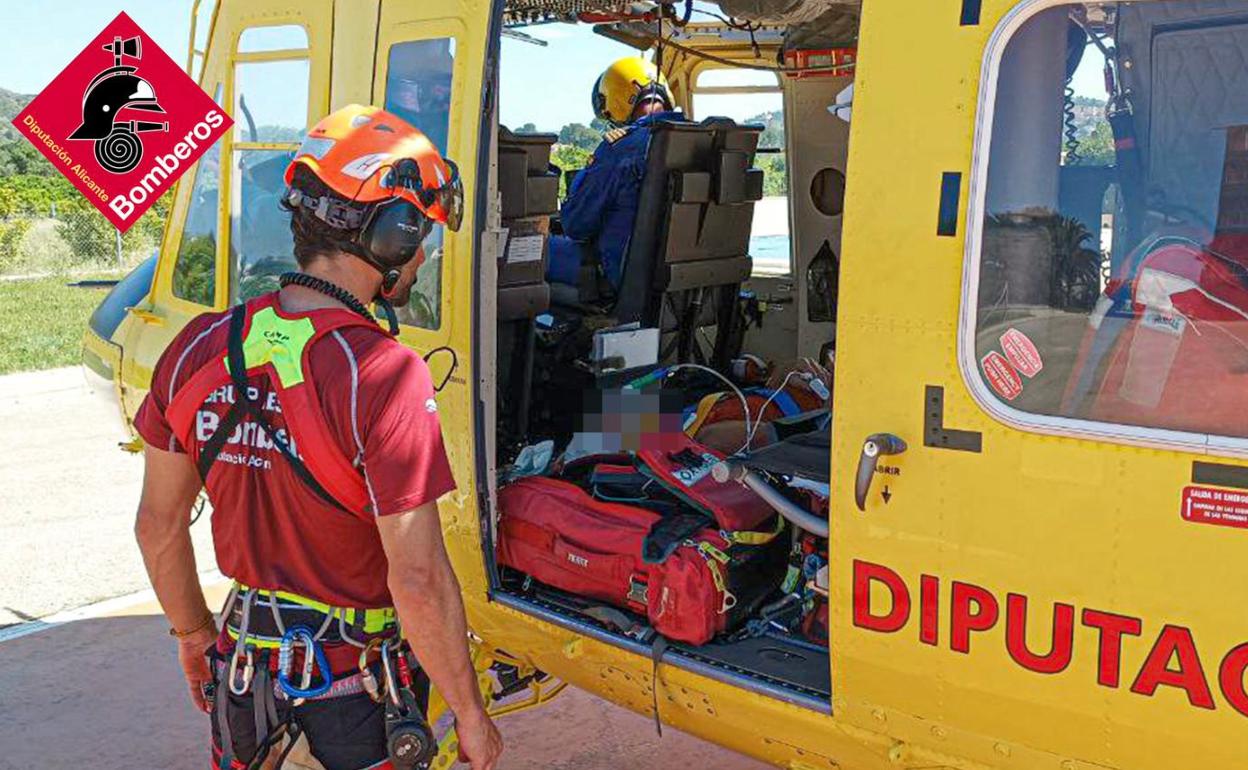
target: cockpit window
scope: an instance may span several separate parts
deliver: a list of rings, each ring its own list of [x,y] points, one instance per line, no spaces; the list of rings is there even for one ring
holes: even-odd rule
[[[1025,21],[1001,52],[993,101],[989,150],[976,232],[972,236],[974,330],[963,347],[974,357],[974,386],[993,409],[1013,419],[1106,431],[1092,423],[1248,438],[1248,413],[1242,402],[1248,379],[1248,55],[1248,1],[1167,2],[1070,4],[1044,10]],[[1174,441],[1199,444],[1205,439],[1176,434]]]
[[[175,296],[202,305],[212,307],[215,299],[216,256],[218,239],[218,216],[221,150],[220,140],[202,156],[188,176],[193,177],[187,212],[180,238],[172,279],[172,291]],[[223,88],[218,84],[214,97],[218,104],[222,101]]]

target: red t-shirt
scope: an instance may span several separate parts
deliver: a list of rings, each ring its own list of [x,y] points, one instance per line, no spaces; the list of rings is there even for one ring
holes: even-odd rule
[[[238,441],[227,441],[209,473],[213,536],[218,565],[223,573],[251,587],[289,591],[336,606],[370,608],[393,605],[387,585],[387,562],[373,517],[402,513],[438,498],[455,487],[443,444],[430,374],[423,359],[391,337],[368,329],[350,326],[328,334],[313,343],[307,364],[330,431],[345,458],[354,459],[363,451],[360,467],[372,502],[372,514],[350,515],[326,502],[299,479],[289,462],[244,415]],[[177,335],[156,365],[150,391],[134,420],[139,434],[152,447],[185,453],[164,414],[173,397],[202,366],[226,355],[229,311],[198,316]],[[278,397],[266,374],[258,373],[248,378],[278,435],[287,427]],[[210,397],[195,416],[195,438],[201,448],[230,407],[225,398]],[[316,317],[351,313],[337,308],[287,314],[274,307],[285,318]]]

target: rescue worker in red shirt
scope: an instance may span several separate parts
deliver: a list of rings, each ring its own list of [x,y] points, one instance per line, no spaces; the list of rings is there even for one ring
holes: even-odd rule
[[[379,108],[351,105],[328,116],[310,131],[285,175],[298,272],[282,276],[282,289],[229,310],[200,316],[178,334],[160,360],[135,424],[146,443],[146,470],[135,530],[153,586],[168,619],[193,701],[212,715],[213,763],[219,769],[260,767],[280,739],[306,735],[311,753],[329,770],[423,767],[432,738],[424,714],[430,679],[455,715],[461,756],[475,770],[495,768],[502,739],[487,715],[469,655],[464,607],[442,538],[436,499],[455,488],[440,431],[434,390],[424,360],[380,328],[365,305],[373,299],[405,304],[423,256],[421,244],[436,222],[457,230],[464,201],[457,170],[412,126]],[[200,588],[189,533],[189,512],[202,486],[207,488],[218,567],[235,582],[220,633]]]

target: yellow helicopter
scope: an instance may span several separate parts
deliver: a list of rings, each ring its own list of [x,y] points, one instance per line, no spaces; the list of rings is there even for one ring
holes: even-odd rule
[[[785,768],[1229,769],[1244,766],[1248,708],[1248,620],[1243,620],[1248,501],[1248,0],[1065,1],[1061,0],[459,0],[197,0],[187,68],[235,119],[235,128],[180,181],[159,254],[121,282],[92,318],[84,348],[84,368],[131,421],[164,346],[191,317],[270,290],[291,263],[287,223],[278,213],[282,169],[306,127],[342,104],[377,103],[408,117],[459,163],[468,203],[459,232],[436,232],[411,305],[400,309],[401,341],[429,357],[458,491],[440,502],[446,538],[464,593],[476,657],[497,711],[541,705],[567,683],[716,743]],[[723,466],[778,509],[795,560],[788,615],[771,614],[775,592],[705,644],[662,644],[644,614],[595,612],[593,603],[500,562],[500,491],[545,440],[567,444],[566,393],[628,380],[636,369],[697,364],[739,385],[734,362],[812,357],[829,366],[835,351],[835,385],[812,424]],[[663,73],[686,120],[651,140],[640,224],[629,243],[624,292],[552,286],[541,271],[563,184],[550,156],[559,139],[500,125],[500,85],[525,46],[545,47],[557,67],[561,39],[552,29],[595,35],[607,64],[624,46],[647,55]],[[739,98],[772,98],[784,125],[779,137],[741,120],[712,120]],[[768,241],[755,235],[770,173],[786,193]],[[562,359],[569,323],[592,340]]]

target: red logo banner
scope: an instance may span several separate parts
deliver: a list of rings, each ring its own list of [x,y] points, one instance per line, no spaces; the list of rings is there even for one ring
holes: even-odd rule
[[[205,152],[232,126],[233,121],[128,15],[121,13],[12,121],[16,127],[115,227],[124,232]]]

